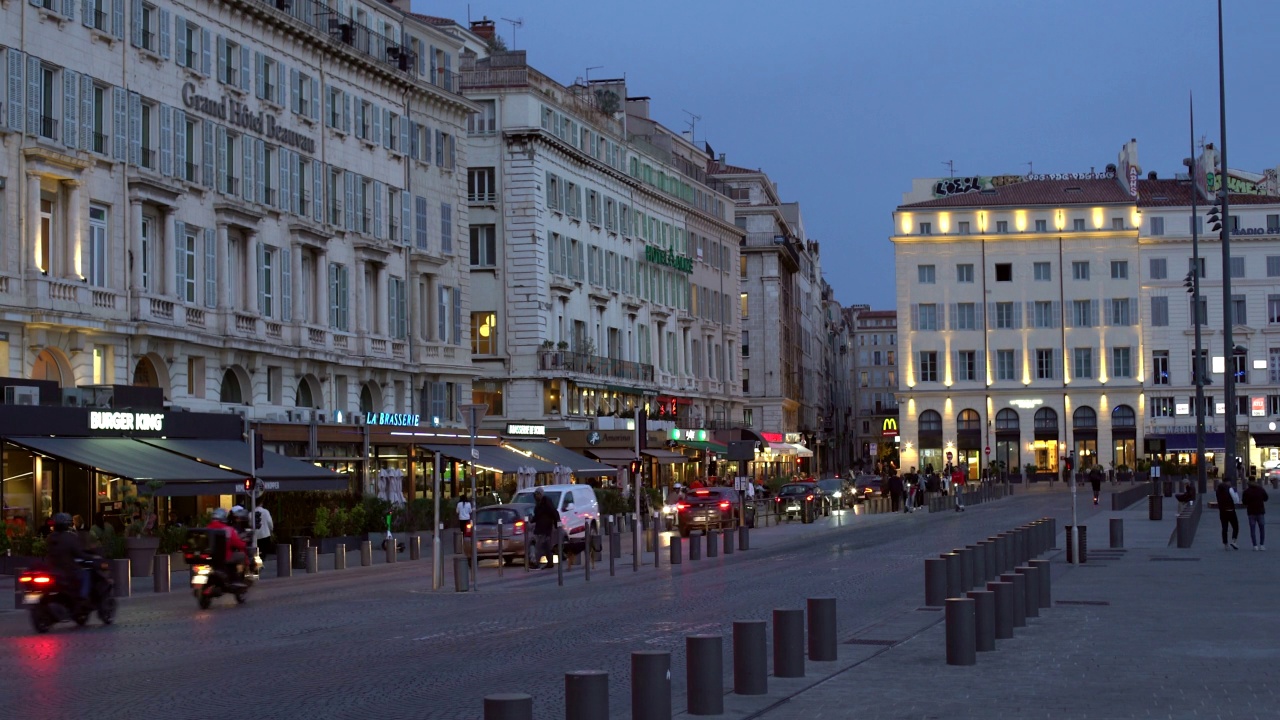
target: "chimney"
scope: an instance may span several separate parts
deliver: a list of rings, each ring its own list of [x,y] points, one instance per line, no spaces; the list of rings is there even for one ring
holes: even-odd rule
[[[472,21],[470,25],[471,32],[486,42],[492,42],[495,36],[495,23],[486,17],[479,21]]]

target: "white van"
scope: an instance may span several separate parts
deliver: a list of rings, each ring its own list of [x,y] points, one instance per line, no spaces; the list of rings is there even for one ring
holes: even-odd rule
[[[599,505],[592,487],[580,484],[543,485],[538,488],[527,488],[516,493],[511,502],[520,503],[535,504],[534,489],[541,489],[556,508],[571,540],[584,540],[587,523],[591,524],[593,534],[599,535]]]

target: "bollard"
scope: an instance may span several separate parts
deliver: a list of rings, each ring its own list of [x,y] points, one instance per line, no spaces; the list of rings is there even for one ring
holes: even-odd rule
[[[277,576],[282,578],[291,576],[292,565],[291,558],[292,546],[282,543],[277,546]]]
[[[115,597],[131,597],[131,561],[127,559],[111,559],[112,576],[114,580],[114,591],[113,593]]]
[[[1040,586],[1038,569],[1028,565],[1019,566],[1015,571],[1025,577],[1025,613],[1028,618],[1038,617],[1040,605],[1038,595]]]
[[[690,545],[689,548],[689,557],[691,561],[695,561],[700,560],[702,556],[701,547],[701,535],[694,533],[689,536]]]
[[[987,589],[994,593],[995,603],[995,639],[1011,639],[1014,635],[1014,591],[1012,583],[1001,581],[993,581],[987,583]]]
[[[1112,518],[1110,521],[1110,548],[1124,548],[1124,537],[1123,518]]]
[[[565,672],[565,720],[592,720],[609,717],[609,693],[608,672],[598,670]]]
[[[1050,565],[1049,560],[1033,560],[1028,564],[1033,567],[1039,568],[1038,578],[1039,586],[1037,595],[1040,609],[1046,609],[1052,607],[1051,596],[1051,588]]]
[[[532,696],[521,693],[501,693],[484,696],[483,701],[483,720],[533,720],[533,709]]]
[[[985,553],[985,549],[980,542],[966,547],[971,557],[973,567],[972,582],[969,589],[976,587],[980,588],[986,583]]]
[[[946,561],[942,558],[926,558],[925,563],[925,605],[931,607],[944,607],[947,594],[947,578]]]
[[[385,563],[390,564],[394,564],[397,559],[397,540],[393,537],[386,537],[383,542],[385,553]],[[473,540],[472,547],[472,551],[475,552],[475,544]]]
[[[961,578],[960,593],[953,597],[963,597],[963,593],[973,588],[975,584],[974,573],[974,564],[973,553],[965,548],[958,548],[952,551],[952,552],[960,556],[961,562]]]
[[[1049,517],[1045,518],[1049,526],[1049,530],[1048,532],[1050,539],[1050,549],[1056,549],[1056,518]]]
[[[807,598],[808,632],[808,657],[810,661],[819,661],[828,662],[837,660],[837,630],[836,597]]]
[[[682,564],[683,557],[683,539],[677,532],[671,536],[669,547],[669,561],[671,565],[677,565]]]
[[[1161,521],[1163,517],[1163,507],[1162,503],[1163,499],[1160,495],[1153,494],[1148,496],[1149,508],[1149,520],[1156,521]]]
[[[687,710],[690,715],[719,715],[724,713],[723,662],[722,636],[718,635],[702,634],[686,636],[686,684]]]
[[[724,555],[729,555],[734,553],[734,533],[732,529],[733,528],[722,530],[723,552]]]
[[[334,554],[334,570],[341,570],[346,569],[346,544],[336,544]]]
[[[963,562],[959,555],[953,552],[943,554],[942,557],[946,564],[946,598],[960,597],[963,591],[961,587],[963,576]]]
[[[1013,572],[1001,574],[1001,580],[1011,583],[1013,587],[1013,623],[1015,628],[1026,626],[1026,576]]]
[[[749,527],[745,525],[738,528],[738,551],[749,551]]]
[[[370,540],[361,541],[361,566],[372,566],[372,544]]]
[[[706,543],[707,541],[706,554],[706,558],[713,558],[718,557],[720,544],[718,539],[719,531],[712,531],[708,530],[706,534]]]
[[[655,515],[653,534],[654,538],[653,557],[655,569],[660,567],[660,552],[661,548],[660,535],[657,526],[657,518]]]
[[[409,559],[412,561],[416,561],[421,559],[421,537],[416,534],[412,534],[409,538]],[[502,547],[500,542],[499,547]]]
[[[995,593],[989,590],[974,590],[967,593],[967,597],[974,601],[975,617],[975,648],[977,652],[995,651]]]
[[[309,574],[313,574],[319,572],[318,546],[313,545],[307,547],[306,566],[306,572]]]
[[[609,533],[610,542],[609,553],[609,565],[610,577],[615,576],[616,572],[616,561],[620,556],[621,551],[620,538],[620,534],[616,531]]]
[[[633,651],[631,657],[631,720],[672,720],[672,704],[670,677],[670,653],[662,651]]]
[[[453,556],[453,563],[455,582],[455,592],[467,592],[470,588],[470,570],[469,559],[464,556]]]
[[[797,678],[805,676],[804,637],[804,610],[775,609],[773,613],[774,629],[773,635],[774,675],[780,678]]]
[[[553,560],[555,562],[557,571],[557,582],[558,586],[563,586],[564,582],[565,554],[565,546],[567,538],[562,526],[555,529],[556,535],[556,543],[554,548],[555,556]]]
[[[1026,538],[1025,531],[1021,528],[1015,528],[1011,533],[1014,549],[1011,569],[1025,561],[1026,551]]]
[[[983,580],[984,584],[994,579],[997,573],[996,566],[996,543],[989,539],[978,543],[984,549],[984,566],[985,572]]]
[[[945,623],[946,649],[946,661],[948,665],[975,665],[976,660],[975,600],[967,598],[948,598],[946,602]]]
[[[993,543],[995,562],[993,566],[992,573],[993,577],[1004,571],[1006,562],[1005,555],[1006,545],[1004,539],[999,535],[988,537],[989,542]]]
[[[762,695],[767,693],[767,655],[766,622],[762,620],[733,621],[733,655],[734,693],[741,695]]]
[[[154,555],[152,572],[153,580],[153,592],[158,593],[166,593],[171,591],[171,555]]]

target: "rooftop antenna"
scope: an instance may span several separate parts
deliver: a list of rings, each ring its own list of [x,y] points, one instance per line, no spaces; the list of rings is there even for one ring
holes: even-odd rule
[[[944,161],[941,164],[948,166],[950,174],[950,177],[954,178],[954,161],[950,160]]]
[[[1033,163],[1034,162],[1030,161],[1026,163],[1029,167],[1028,175],[1033,175],[1034,173],[1034,168]]]
[[[589,85],[590,81],[589,76],[591,69],[601,69],[606,66],[591,66],[586,68],[584,76],[585,80],[584,84]]]
[[[695,114],[687,110],[681,110],[690,117],[688,122],[691,138],[691,143],[696,137],[696,123],[702,119],[700,115]]]
[[[524,23],[523,16],[516,19],[500,18],[502,20],[511,24],[512,26],[512,38],[511,49],[516,50],[515,39],[516,35],[515,34],[516,29],[522,27]]]

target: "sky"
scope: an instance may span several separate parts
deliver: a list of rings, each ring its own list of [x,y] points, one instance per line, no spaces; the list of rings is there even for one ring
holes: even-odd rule
[[[1085,172],[1112,164],[1125,141],[1137,138],[1141,170],[1170,178],[1190,154],[1189,95],[1194,95],[1197,141],[1219,142],[1216,2],[1209,0],[802,0],[782,4],[760,0],[647,0],[624,3],[583,0],[413,0],[414,11],[465,21],[488,16],[510,48],[527,50],[530,64],[565,85],[587,74],[594,79],[626,76],[629,95],[651,97],[651,116],[676,131],[689,129],[690,113],[698,116],[694,134],[735,165],[766,170],[786,202],[800,202],[808,239],[820,241],[822,271],[840,302],[890,310],[895,306],[891,214],[915,178],[936,177],[968,175]],[[1280,6],[1275,0],[1224,0],[1226,49],[1228,165],[1256,172],[1280,165],[1280,134],[1275,131],[1280,102],[1275,72]],[[518,29],[501,18],[524,21]]]

